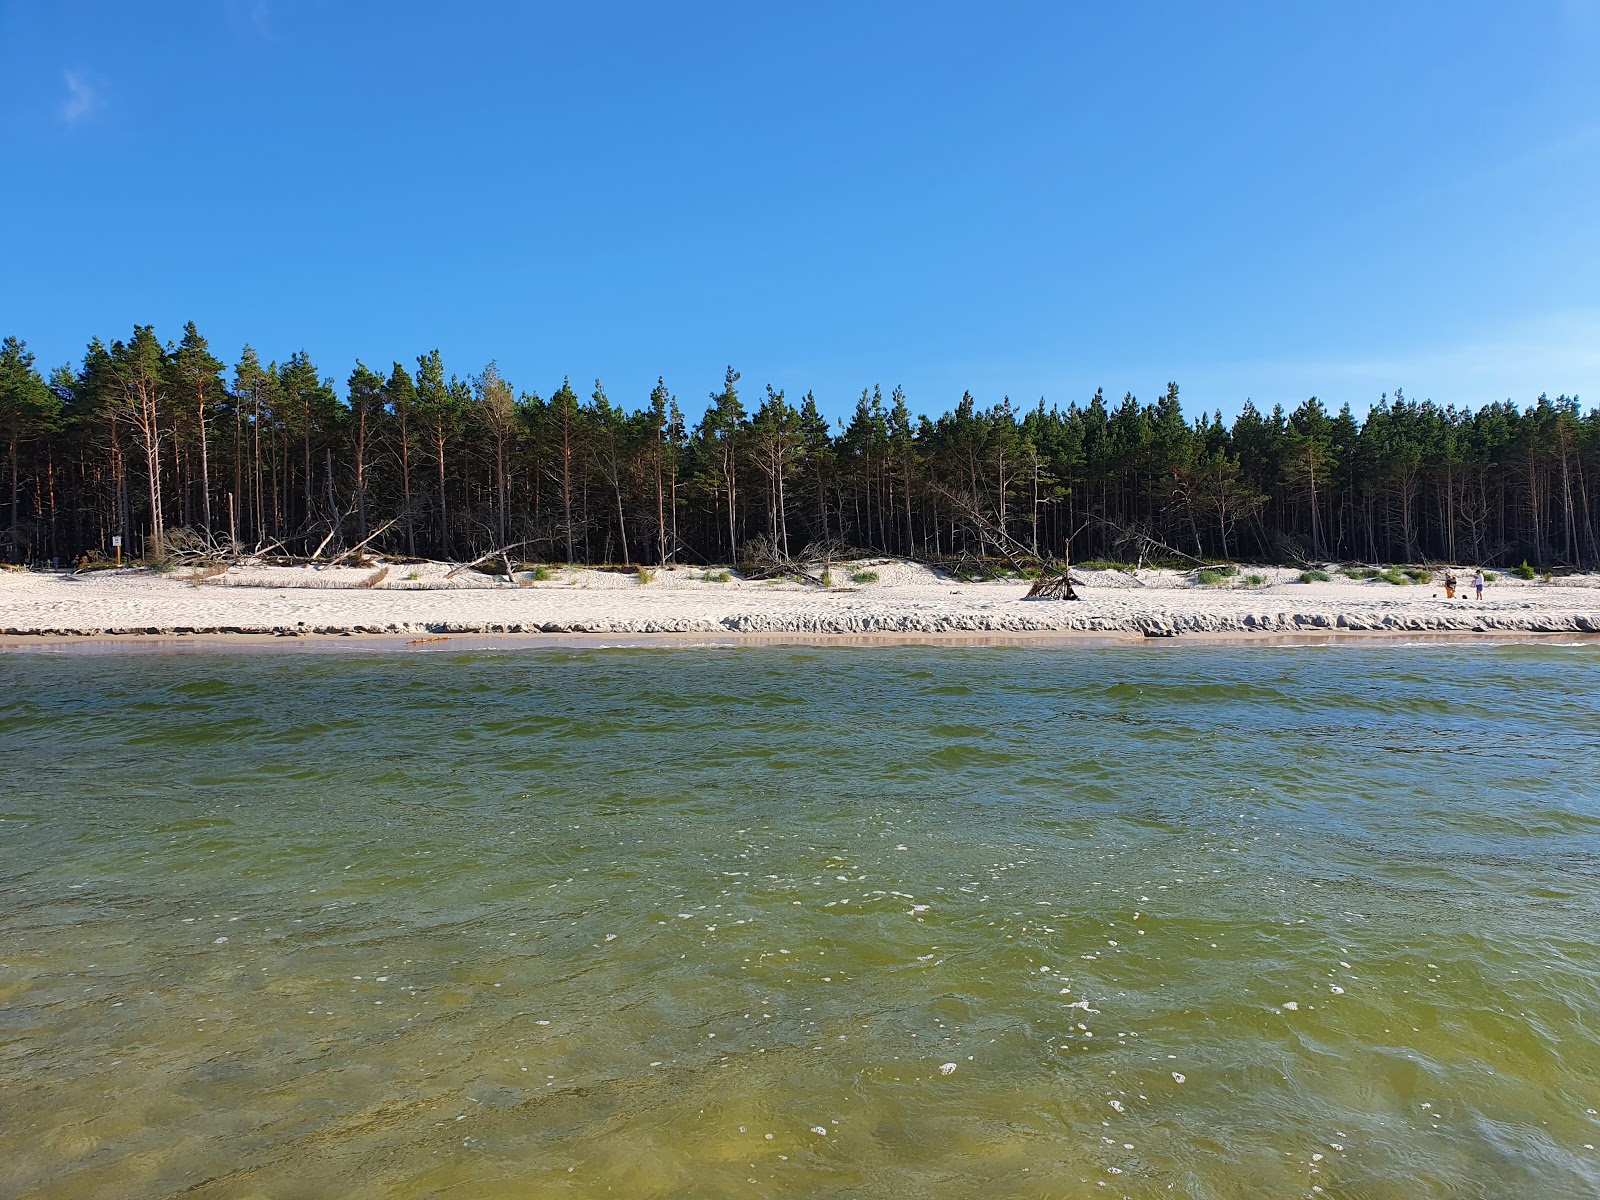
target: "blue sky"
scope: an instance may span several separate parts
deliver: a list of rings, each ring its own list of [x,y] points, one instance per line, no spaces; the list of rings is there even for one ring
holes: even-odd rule
[[[843,414],[863,386],[903,384],[916,410],[941,412],[969,388],[981,402],[1086,399],[1097,386],[1152,399],[1175,378],[1190,412],[1321,398],[1362,409],[1385,390],[1465,405],[1562,392],[1600,398],[1600,1],[1286,4],[368,4],[247,0],[149,5],[0,0],[1,332],[22,335],[47,366],[80,356],[89,335],[122,336],[138,321],[173,339],[191,318],[231,363],[247,339],[268,359],[302,348],[341,383],[358,356],[376,367],[440,347],[448,369],[467,375],[493,357],[516,386],[548,394],[564,375],[638,405],[661,374],[694,416],[731,362],[752,391],[769,382]]]

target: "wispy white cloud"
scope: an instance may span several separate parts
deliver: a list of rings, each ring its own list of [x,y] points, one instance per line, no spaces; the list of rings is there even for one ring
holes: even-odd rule
[[[98,90],[81,71],[68,69],[62,73],[68,94],[58,107],[61,118],[69,124],[77,124],[96,114],[103,106],[102,98]]]

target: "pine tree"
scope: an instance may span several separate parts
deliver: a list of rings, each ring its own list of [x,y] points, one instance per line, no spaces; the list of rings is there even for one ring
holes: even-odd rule
[[[702,423],[702,428],[715,447],[726,503],[729,561],[738,561],[737,506],[738,445],[746,415],[736,387],[740,377],[739,373],[729,364],[722,391],[711,393],[712,406]]]
[[[393,423],[396,456],[400,462],[404,516],[406,531],[408,557],[416,558],[415,511],[411,481],[411,454],[418,418],[418,398],[412,377],[399,362],[394,362],[384,390],[386,404]]]
[[[29,539],[25,538],[21,504],[21,448],[24,443],[43,438],[54,432],[61,407],[60,400],[34,368],[35,357],[18,338],[9,335],[0,344],[0,437],[5,440],[10,478],[10,500],[7,529],[7,540],[11,562],[24,562]],[[36,517],[39,505],[36,495],[32,504]]]
[[[567,562],[575,562],[573,503],[573,493],[582,440],[580,428],[581,415],[578,397],[565,376],[561,387],[551,396],[547,412],[562,501],[562,529],[564,536]]]
[[[213,407],[227,392],[222,379],[223,363],[210,353],[207,341],[200,335],[193,321],[185,325],[183,338],[171,360],[177,393],[195,414],[201,469],[202,527],[207,539],[211,537],[213,529],[209,448],[209,429]]]
[[[374,432],[385,406],[385,378],[358,361],[347,382],[347,392],[351,421],[354,481],[354,495],[357,523],[357,544],[366,543],[368,536],[366,508],[368,484],[368,450]]]
[[[496,363],[492,362],[473,380],[475,421],[490,439],[494,465],[496,525],[500,547],[509,544],[508,521],[509,490],[508,473],[510,454],[519,422],[513,390],[501,374]]]
[[[128,342],[113,342],[110,351],[110,373],[115,389],[113,401],[122,417],[128,421],[144,455],[149,499],[150,545],[158,555],[165,551],[165,527],[161,473],[161,447],[169,438],[169,427],[163,423],[166,400],[166,357],[150,326],[136,326]]]

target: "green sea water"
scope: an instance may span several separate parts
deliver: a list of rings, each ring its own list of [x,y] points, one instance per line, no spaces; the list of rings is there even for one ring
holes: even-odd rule
[[[714,648],[381,653],[0,655],[0,1195],[31,1198],[796,1197],[1594,1197],[1600,1183],[1600,646],[1535,646]]]

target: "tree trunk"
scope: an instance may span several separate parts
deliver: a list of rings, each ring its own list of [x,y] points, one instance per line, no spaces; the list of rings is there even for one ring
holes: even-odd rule
[[[239,539],[239,527],[235,507],[235,497],[243,496],[242,427],[242,417],[236,404],[235,409],[235,440],[233,457],[234,473],[234,487],[230,495],[230,538],[236,552]]]
[[[358,528],[357,544],[364,543],[367,539],[367,526],[365,508],[365,472],[364,468],[367,416],[364,406],[357,422],[354,450],[354,468],[355,500]]]
[[[451,557],[451,550],[447,512],[445,440],[441,433],[436,440],[440,495],[440,518],[441,546],[444,559],[448,561]]]
[[[911,475],[909,460],[904,466],[903,483],[906,529],[906,541],[907,557],[914,559],[916,555],[916,551],[912,519]]]
[[[1566,548],[1566,558],[1569,563],[1575,563],[1577,558],[1576,524],[1569,465],[1569,447],[1565,429],[1561,433],[1563,506],[1564,516],[1564,541]]]
[[[259,396],[255,396],[253,404],[253,457],[252,480],[252,534],[258,545],[264,540],[265,510],[262,495],[262,475],[260,429],[261,418]]]
[[[400,441],[403,491],[406,518],[407,552],[409,558],[416,558],[415,539],[415,525],[410,482],[409,459],[409,440],[407,426],[402,407],[402,414],[400,418]]]
[[[729,539],[729,555],[730,563],[737,563],[736,506],[736,483],[735,479],[736,465],[733,448],[731,443],[732,433],[727,434],[729,440],[724,449],[724,469],[727,485],[727,508]]]
[[[615,456],[613,456],[613,485],[618,531],[625,566],[632,566],[627,543],[622,490]]]
[[[496,438],[496,481],[497,495],[499,544],[503,547],[509,543],[507,514],[508,494],[506,464],[505,440],[502,436]]]
[[[777,496],[779,520],[779,527],[783,556],[788,559],[790,552],[787,525],[786,498],[786,491],[784,477],[784,456],[780,454],[777,475]]]
[[[161,510],[159,448],[159,443],[152,440],[146,443],[146,452],[149,496],[151,508],[151,526],[153,539],[159,543],[164,535]],[[151,434],[152,439],[159,435]]]
[[[200,437],[202,497],[202,518],[205,535],[209,542],[212,532],[212,519],[209,476],[208,440],[206,425],[206,406],[201,388],[197,416]]]
[[[667,561],[666,538],[666,530],[662,465],[661,440],[658,432],[654,446],[655,485],[658,513],[658,565],[665,566]]]
[[[571,460],[572,454],[569,429],[563,428],[562,459],[562,493],[565,533],[566,561],[570,564],[574,559],[574,547],[571,493]]]
[[[309,527],[314,507],[313,492],[314,487],[311,454],[311,419],[309,409],[309,401],[304,406],[305,431],[304,444],[304,472],[303,491],[304,511],[302,518],[302,527]]]
[[[20,561],[19,531],[20,523],[18,518],[20,501],[19,450],[20,434],[14,432],[9,445],[9,454],[11,477],[10,523],[9,527],[12,559],[15,563]]]

